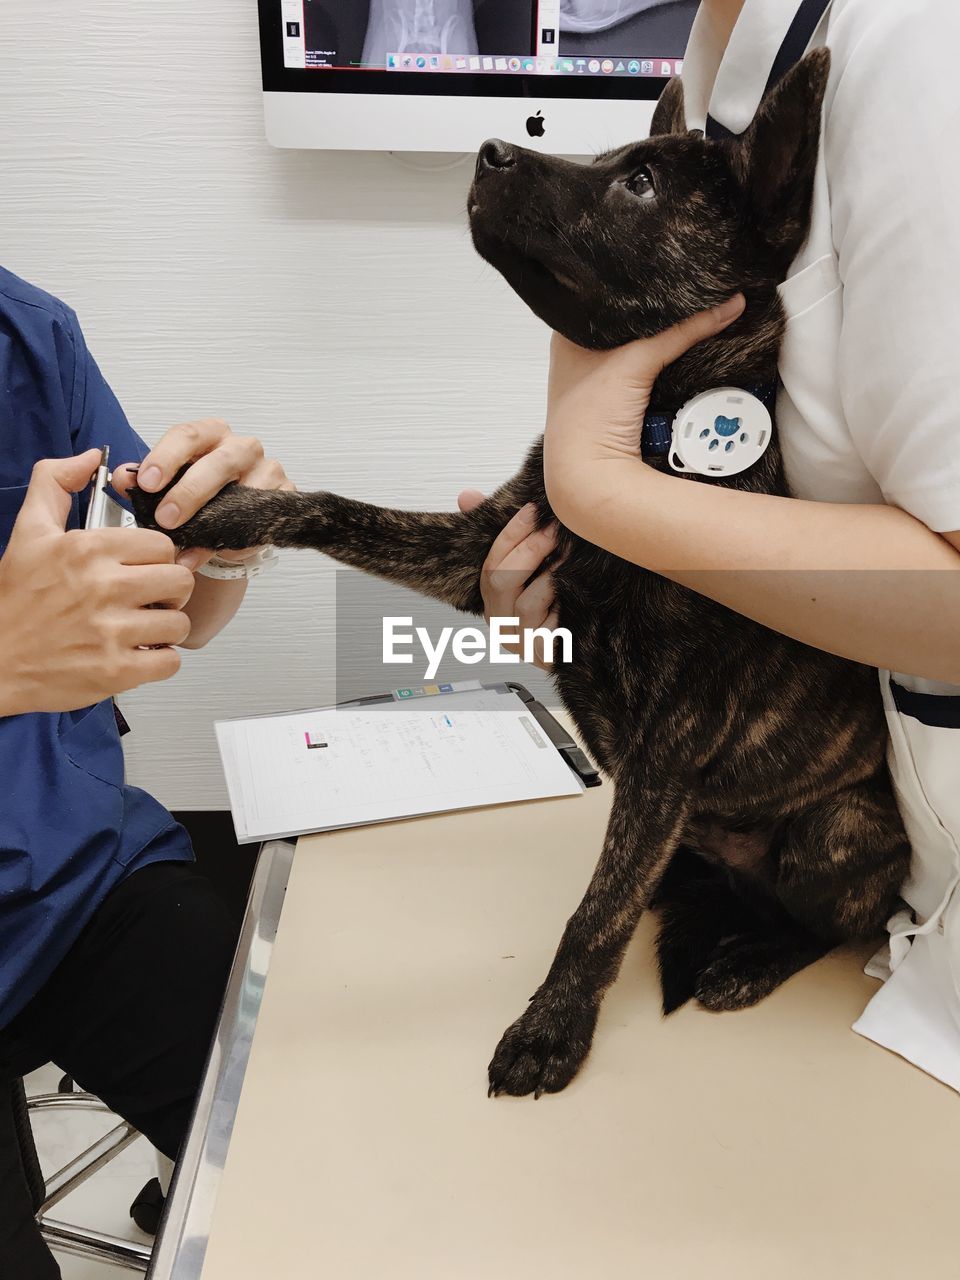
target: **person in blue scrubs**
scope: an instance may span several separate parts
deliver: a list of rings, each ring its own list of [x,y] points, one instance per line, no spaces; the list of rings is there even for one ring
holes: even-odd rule
[[[293,488],[278,463],[265,459],[258,441],[235,436],[223,422],[205,421],[174,427],[151,452],[137,437],[88,350],[76,317],[64,304],[0,269],[0,1276],[44,1280],[61,1275],[35,1226],[13,1125],[9,1082],[50,1060],[138,1128],[160,1151],[175,1159],[188,1123],[235,944],[235,928],[223,904],[195,869],[189,837],[160,803],[141,789],[126,785],[114,694],[174,675],[181,661],[174,646],[201,647],[235,615],[248,583],[198,575],[210,552],[193,548],[178,557],[166,534],[133,528],[84,532],[85,492],[105,444],[113,461],[139,465],[138,484],[158,491],[185,466],[189,468],[167,498],[160,522],[169,528],[185,520],[231,479],[260,488]],[[133,483],[133,471],[119,467],[119,491]]]

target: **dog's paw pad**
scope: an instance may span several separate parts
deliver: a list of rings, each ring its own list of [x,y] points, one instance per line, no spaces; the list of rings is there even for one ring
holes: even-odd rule
[[[189,468],[184,465],[170,482],[158,491],[146,491],[135,485],[129,490],[128,495],[138,526],[147,529],[157,530],[166,534],[181,548],[190,545],[203,545],[198,543],[191,543],[184,538],[182,526],[172,530],[157,523],[156,514],[169,493],[181,480]]]
[[[173,484],[158,492],[148,492],[137,487],[132,487],[127,495],[131,504],[139,527],[150,529],[160,529],[165,532],[156,522],[156,512],[161,502]]]

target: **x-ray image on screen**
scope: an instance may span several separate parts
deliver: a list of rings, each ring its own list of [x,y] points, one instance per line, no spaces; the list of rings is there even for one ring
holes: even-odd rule
[[[560,29],[567,32],[594,33],[607,30],[645,11],[673,1],[671,0],[560,0]]]
[[[472,0],[370,0],[369,18],[362,56],[364,65],[382,65],[388,52],[474,54],[479,52]]]
[[[423,55],[428,60],[439,55],[506,55],[522,58],[547,53],[564,56],[595,55],[605,58],[681,57],[698,0],[391,0],[303,0],[305,65],[365,69],[385,69],[390,55]]]
[[[566,56],[635,57],[664,56],[681,56],[700,0],[560,0],[559,53]]]
[[[533,52],[534,5],[530,0],[304,0],[305,45],[317,61],[322,54],[331,66],[382,68],[389,53],[446,54],[520,54]]]

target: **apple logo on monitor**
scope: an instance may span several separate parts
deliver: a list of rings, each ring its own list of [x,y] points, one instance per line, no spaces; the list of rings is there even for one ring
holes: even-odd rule
[[[545,130],[545,122],[542,116],[542,112],[538,111],[536,115],[529,117],[526,122],[526,130],[531,138],[543,137]]]

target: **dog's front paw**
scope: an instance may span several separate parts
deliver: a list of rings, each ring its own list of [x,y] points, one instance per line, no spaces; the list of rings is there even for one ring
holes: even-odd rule
[[[166,529],[156,523],[156,512],[169,491],[180,478],[181,472],[169,486],[157,493],[151,493],[135,488],[128,494],[139,526],[158,530],[168,534],[178,548],[201,547],[217,551],[225,549],[239,550],[272,542],[270,534],[275,519],[274,500],[278,495],[272,492],[247,488],[235,483],[229,484],[209,501],[190,519],[174,529]]]
[[[489,1097],[504,1094],[515,1096],[558,1092],[567,1086],[577,1073],[589,1053],[597,1018],[598,1006],[591,1004],[574,1008],[537,995],[525,1012],[503,1035],[488,1069]]]

